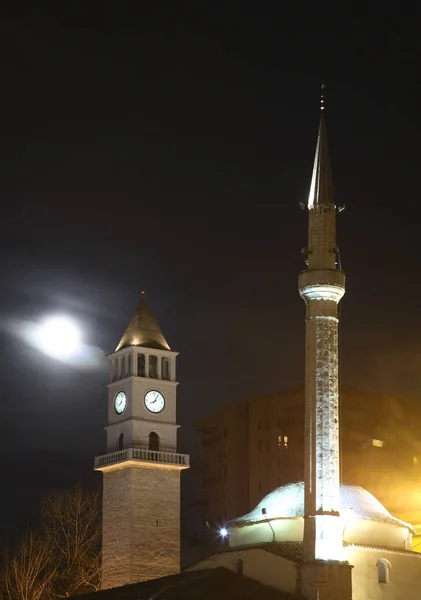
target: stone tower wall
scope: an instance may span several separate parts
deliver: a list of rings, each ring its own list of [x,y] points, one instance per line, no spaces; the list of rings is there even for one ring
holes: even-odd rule
[[[146,467],[122,465],[122,467],[103,472],[103,529],[102,588],[105,589],[161,577],[180,572],[180,471],[176,469],[156,467]]]

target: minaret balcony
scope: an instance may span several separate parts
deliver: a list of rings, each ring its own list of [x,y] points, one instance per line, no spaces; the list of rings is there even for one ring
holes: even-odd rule
[[[345,291],[345,276],[342,271],[333,269],[310,269],[301,272],[299,276],[299,287],[300,295],[309,299],[324,299],[339,302]]]
[[[189,468],[189,455],[178,453],[170,449],[166,450],[152,450],[139,446],[123,449],[96,457],[94,467],[97,470],[105,470],[119,468],[125,463],[132,463],[126,466],[150,467],[159,468],[171,468],[179,470]]]

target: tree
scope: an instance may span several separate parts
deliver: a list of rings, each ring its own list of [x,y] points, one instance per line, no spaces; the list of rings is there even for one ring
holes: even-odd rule
[[[70,490],[52,492],[41,502],[41,526],[39,535],[29,531],[17,545],[14,552],[6,552],[3,571],[0,575],[0,598],[6,600],[54,600],[98,590],[100,586],[101,552],[101,506],[99,491],[88,492],[79,485]]]
[[[101,499],[98,491],[88,492],[78,485],[70,490],[51,492],[42,502],[42,519],[45,538],[52,547],[56,565],[56,574],[54,580],[54,590],[56,599],[94,591],[100,589],[101,561]]]
[[[6,552],[4,569],[0,577],[1,586],[5,600],[48,600],[53,597],[53,582],[57,572],[55,562],[53,558],[53,547],[49,542],[30,531],[25,536],[18,544],[14,553]]]

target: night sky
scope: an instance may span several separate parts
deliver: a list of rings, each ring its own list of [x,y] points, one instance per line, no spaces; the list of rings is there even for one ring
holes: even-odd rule
[[[197,455],[194,420],[229,402],[304,384],[304,304],[297,292],[297,275],[303,267],[301,248],[306,245],[306,215],[297,205],[307,199],[318,126],[320,84],[328,85],[327,119],[337,205],[347,205],[338,220],[338,243],[348,288],[341,306],[341,364],[343,385],[395,394],[418,396],[421,361],[421,289],[419,259],[421,152],[421,41],[415,3],[386,13],[383,4],[366,4],[365,14],[325,11],[319,3],[285,11],[284,3],[229,1],[222,10],[218,2],[156,2],[139,14],[100,12],[2,15],[0,25],[0,188],[1,210],[0,466],[2,477],[0,540],[19,534],[25,520],[37,511],[37,498],[53,486],[66,486],[92,472],[93,457],[105,448],[107,370],[103,355],[115,348],[143,291],[172,349],[179,351],[178,419],[182,426],[179,448]],[[77,369],[44,356],[14,334],[14,324],[62,311],[80,321],[86,341],[100,358],[89,367]]]

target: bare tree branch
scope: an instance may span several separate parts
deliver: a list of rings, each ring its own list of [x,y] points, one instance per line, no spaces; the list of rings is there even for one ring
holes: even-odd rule
[[[70,490],[52,492],[44,500],[42,504],[42,512],[45,536],[53,547],[58,566],[55,588],[57,598],[70,596],[99,589],[100,582],[101,518],[101,499],[98,491],[88,492],[79,485]]]
[[[5,600],[49,600],[53,598],[53,581],[56,574],[56,569],[53,559],[53,548],[46,540],[39,537],[30,531],[17,546],[13,554],[7,553],[5,557],[5,564],[3,572],[0,576],[0,581]]]
[[[51,492],[42,502],[42,525],[40,537],[30,531],[16,547],[14,552],[6,552],[3,571],[0,575],[0,600],[52,600],[95,591],[100,588],[101,572],[101,498],[99,492],[88,492],[79,485],[70,490]]]

